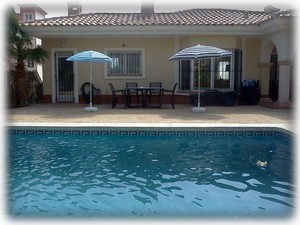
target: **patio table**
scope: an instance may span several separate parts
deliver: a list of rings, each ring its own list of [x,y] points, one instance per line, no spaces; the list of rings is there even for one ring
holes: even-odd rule
[[[129,93],[131,91],[137,91],[140,95],[142,98],[142,102],[141,106],[144,108],[146,108],[148,106],[147,101],[150,91],[157,90],[159,90],[159,97],[161,97],[163,92],[164,88],[156,87],[145,87],[142,86],[138,87],[131,87],[125,88],[126,93]],[[130,109],[132,106],[127,104],[127,105]],[[160,101],[159,108],[161,107],[161,103]],[[129,99],[126,96],[127,100]],[[127,102],[128,104],[128,101]],[[139,105],[138,106],[139,108]]]

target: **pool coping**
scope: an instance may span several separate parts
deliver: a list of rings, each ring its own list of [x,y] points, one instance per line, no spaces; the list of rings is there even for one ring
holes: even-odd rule
[[[290,125],[286,124],[247,124],[237,123],[233,124],[217,123],[200,123],[202,124],[194,123],[45,123],[19,122],[14,123],[10,123],[6,124],[6,127],[46,127],[61,128],[59,127],[68,128],[83,128],[87,127],[96,128],[110,128],[108,127],[115,128],[280,128],[295,133],[294,129],[292,129]]]
[[[293,139],[295,138],[296,134],[288,125],[284,124],[216,124],[218,123],[213,124],[171,123],[34,123],[22,122],[20,123],[11,123],[6,126],[9,130],[17,130],[32,133],[32,131],[36,132],[40,132],[46,129],[58,132],[62,131],[65,132],[75,132],[76,134],[82,132],[85,134],[89,133],[93,134],[96,133],[111,134],[115,135],[117,133],[132,135],[141,134],[143,135],[157,131],[160,135],[161,133],[174,135],[174,132],[182,134],[182,128],[186,132],[199,133],[209,135],[213,132],[219,133],[226,132],[230,133],[235,132],[239,133],[242,132],[250,133],[254,131],[266,133],[265,135],[269,135],[270,130],[283,134]]]

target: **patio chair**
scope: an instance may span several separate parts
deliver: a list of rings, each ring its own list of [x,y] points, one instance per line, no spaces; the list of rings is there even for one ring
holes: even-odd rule
[[[132,97],[134,96],[136,97],[137,107],[139,104],[139,94],[137,90],[134,88],[138,87],[138,83],[134,82],[126,82],[125,85],[127,89],[126,92],[127,99],[127,103],[128,107],[132,107],[131,106]]]
[[[111,83],[109,83],[110,88],[112,93],[112,103],[111,107],[112,109],[115,108],[119,98],[123,98],[122,99],[124,103],[124,108],[127,108],[126,95],[126,94],[125,90],[115,90],[114,85]]]
[[[173,109],[175,108],[174,105],[174,95],[177,85],[177,83],[175,83],[173,89],[171,90],[163,90],[163,96],[166,92],[167,93],[169,94],[165,96],[168,98],[169,98],[170,101]]]
[[[156,89],[150,90],[149,93],[149,104],[151,107],[151,100],[153,97],[157,97],[158,98],[159,106],[161,109],[162,101],[162,88],[161,90],[162,86],[162,83],[160,82],[150,82],[149,87],[154,88],[158,88]]]

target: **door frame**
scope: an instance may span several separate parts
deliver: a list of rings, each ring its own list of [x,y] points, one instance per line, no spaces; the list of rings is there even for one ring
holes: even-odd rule
[[[55,70],[56,72],[55,63],[55,53],[58,52],[64,52],[68,51],[73,52],[73,54],[77,53],[77,49],[75,48],[52,48],[51,51],[51,69],[52,87],[52,103],[56,103],[57,96],[56,87]],[[78,70],[77,63],[74,62],[73,64],[74,80],[74,101],[75,103],[79,103],[78,84]]]
[[[270,63],[272,63],[272,66],[270,67],[269,74],[269,92],[268,94],[269,96],[272,100],[274,102],[278,101],[279,93],[279,74],[278,59],[277,48],[276,50],[276,54],[272,54],[271,52],[270,59]],[[272,82],[272,86],[271,84]]]

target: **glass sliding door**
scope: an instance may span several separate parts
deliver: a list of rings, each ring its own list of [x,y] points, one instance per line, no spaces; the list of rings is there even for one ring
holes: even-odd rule
[[[193,65],[194,71],[194,75],[193,90],[198,90],[198,85],[199,73],[200,71],[200,90],[210,89],[210,83],[211,81],[210,77],[211,71],[211,60],[209,59],[202,59],[200,60],[194,60],[194,67]]]
[[[223,57],[207,59],[191,60],[185,60],[179,62],[179,78],[180,84],[179,89],[183,91],[193,91],[198,90],[198,85],[199,73],[200,71],[200,89],[203,90],[212,89],[216,89],[222,91],[238,91],[240,88],[241,75],[242,67],[242,51],[238,49],[234,49],[232,55],[228,57]]]
[[[221,58],[216,58],[214,61],[214,74],[213,78],[214,82],[214,88],[217,89],[230,89],[230,82],[232,77],[230,75],[230,68],[231,62],[230,64],[231,58],[232,57],[223,57]]]
[[[180,76],[179,83],[179,89],[182,90],[190,90],[191,84],[190,79],[191,81],[191,70],[190,61],[188,60],[183,60],[179,62],[179,71]]]

